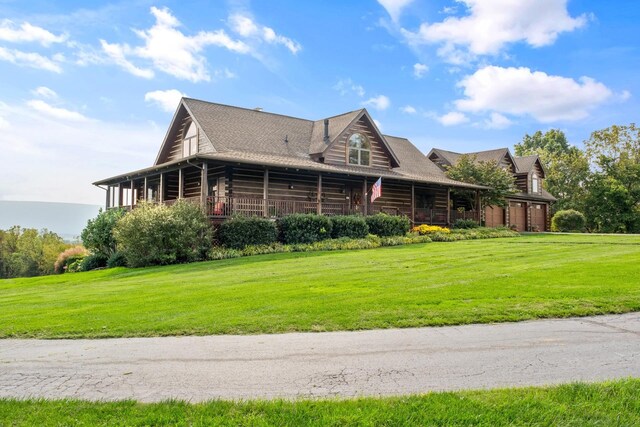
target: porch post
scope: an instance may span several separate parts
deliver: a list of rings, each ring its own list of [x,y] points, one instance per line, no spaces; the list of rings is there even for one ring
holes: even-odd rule
[[[135,191],[135,184],[133,178],[131,180],[131,207],[133,210],[135,199],[134,195]]]
[[[318,174],[317,189],[317,194],[316,198],[317,204],[317,213],[318,215],[322,214],[322,199],[321,195],[322,191],[322,174],[320,173]]]
[[[179,184],[178,195],[178,199],[182,199],[183,197],[183,179],[184,181],[183,172],[183,168],[179,168]]]
[[[105,210],[106,210],[110,208],[110,199],[111,189],[111,185],[107,185],[106,192],[106,197]]]
[[[415,185],[412,181],[411,188],[411,222],[415,224]]]
[[[479,224],[481,220],[481,205],[480,190],[476,190],[476,207],[477,217],[476,219]]]
[[[147,176],[144,177],[143,190],[143,198],[141,198],[145,201],[148,201],[148,196],[147,198],[148,190],[148,180]]]
[[[201,204],[204,208],[206,206],[208,191],[208,177],[207,179],[208,171],[208,166],[207,162],[203,162],[201,172],[201,184],[200,182],[201,190]]]
[[[365,176],[363,184],[363,214],[366,216],[368,212],[368,204],[367,185],[367,179]]]
[[[162,173],[160,173],[159,192],[159,202],[161,205],[164,201],[164,174]]]
[[[123,190],[122,185],[119,181],[118,186],[118,207],[122,207],[123,203]]]
[[[450,187],[447,187],[447,203],[446,218],[446,222],[448,226],[451,222],[451,200],[450,195],[451,191]]]
[[[263,176],[263,215],[264,217],[268,217],[268,202],[269,194],[268,190],[269,184],[269,169],[265,168]]]

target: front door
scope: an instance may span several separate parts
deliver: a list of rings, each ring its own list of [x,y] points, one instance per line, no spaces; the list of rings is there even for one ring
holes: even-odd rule
[[[362,193],[362,185],[358,186],[356,185],[352,185],[347,187],[346,193],[349,197],[349,206],[350,212],[354,214],[358,213],[360,214],[364,214],[364,209],[363,205],[365,202],[365,198]]]

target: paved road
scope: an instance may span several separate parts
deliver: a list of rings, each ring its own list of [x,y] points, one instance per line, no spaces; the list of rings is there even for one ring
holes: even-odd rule
[[[143,401],[156,401],[171,398],[198,401],[216,398],[283,398],[371,395],[393,395],[441,390],[549,384],[579,380],[591,381],[629,376],[640,377],[640,313],[622,315],[560,320],[546,320],[507,324],[327,333],[300,333],[276,335],[146,338],[95,340],[0,340],[0,397],[66,397],[107,400],[131,398]]]

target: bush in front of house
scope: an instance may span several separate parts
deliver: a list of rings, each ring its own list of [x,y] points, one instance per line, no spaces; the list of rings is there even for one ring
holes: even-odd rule
[[[100,210],[96,218],[88,220],[86,227],[83,230],[80,237],[84,246],[93,254],[100,254],[105,260],[105,266],[107,260],[116,250],[116,242],[113,234],[113,230],[119,219],[123,217],[126,213],[125,209],[109,209],[104,211]]]
[[[54,269],[55,273],[61,273],[79,271],[79,263],[89,254],[87,250],[82,246],[76,246],[65,250],[59,254],[54,264]]]
[[[332,228],[331,237],[335,239],[344,237],[348,238],[357,239],[365,238],[369,233],[369,229],[365,219],[361,216],[351,215],[340,215],[331,217]]]
[[[94,253],[87,256],[81,261],[80,266],[80,271],[89,271],[94,270],[99,268],[103,268],[107,266],[108,257],[102,253]]]
[[[574,210],[563,210],[556,212],[552,219],[551,226],[551,230],[557,232],[566,232],[575,231],[579,232],[583,231],[586,223],[585,216],[581,212]]]
[[[268,245],[277,242],[277,230],[275,222],[266,218],[236,216],[222,223],[217,233],[217,239],[224,247],[235,249],[242,249],[247,246],[256,245]]]
[[[479,225],[475,220],[471,219],[458,219],[454,222],[453,227],[455,229],[470,229],[477,228],[480,226]]]
[[[411,229],[411,233],[416,233],[419,235],[427,235],[437,233],[444,233],[446,234],[451,232],[449,228],[433,225],[422,224]]]
[[[205,259],[212,245],[213,232],[207,216],[199,205],[180,200],[172,206],[141,203],[119,220],[114,230],[114,234],[118,249],[123,251],[128,266],[137,267],[198,261]]]
[[[291,244],[314,243],[331,237],[332,225],[330,218],[326,216],[314,214],[294,214],[280,218],[277,223],[279,238],[284,244]]]
[[[128,266],[127,265],[127,261],[124,252],[118,251],[117,251],[110,257],[109,258],[107,262],[107,268],[124,267]]]
[[[397,236],[405,235],[410,230],[410,222],[408,218],[404,216],[392,216],[382,213],[366,217],[366,221],[369,228],[369,232],[380,237]]]

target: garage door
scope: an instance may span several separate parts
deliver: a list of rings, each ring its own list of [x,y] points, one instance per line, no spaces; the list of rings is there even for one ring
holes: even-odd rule
[[[510,226],[516,226],[517,231],[526,231],[526,203],[518,202],[510,202],[509,207],[509,220]]]
[[[546,205],[542,204],[532,204],[531,211],[531,221],[532,231],[546,231]]]
[[[504,208],[496,206],[497,207],[490,206],[485,207],[485,225],[488,227],[496,227],[504,225]]]

